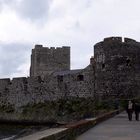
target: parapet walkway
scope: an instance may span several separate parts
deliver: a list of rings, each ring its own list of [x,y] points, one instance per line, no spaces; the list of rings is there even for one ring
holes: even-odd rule
[[[127,114],[124,112],[112,118],[97,125],[80,136],[75,140],[140,140],[140,121],[135,121],[134,118],[135,117],[133,113],[133,119],[132,121],[128,121]]]

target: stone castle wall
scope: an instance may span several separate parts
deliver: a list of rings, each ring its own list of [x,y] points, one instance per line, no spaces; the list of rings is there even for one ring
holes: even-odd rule
[[[9,79],[0,79],[0,105],[8,105],[8,104],[12,105],[16,107],[20,107],[28,104],[32,104],[42,102],[53,100],[55,100],[62,97],[59,94],[59,90],[57,89],[57,85],[55,85],[55,79],[48,77],[49,78],[45,81],[42,80],[41,77],[37,76],[38,77],[31,77],[25,78],[27,77],[15,78],[11,80]]]
[[[25,106],[29,104],[43,103],[44,102],[56,100],[61,99],[65,99],[79,97],[86,98],[90,97],[94,97],[94,84],[93,69],[92,65],[89,65],[88,67],[82,70],[65,71],[61,72],[55,72],[50,75],[47,75],[42,78],[41,76],[31,77],[25,78],[27,77],[15,78],[11,79],[13,80],[7,79],[0,79],[0,105],[4,105],[8,106],[9,105],[13,105],[13,107],[17,109],[23,106]]]
[[[70,70],[70,47],[54,48],[45,48],[42,46],[37,45],[32,51],[31,62],[31,67],[30,71],[32,76],[25,78],[25,77],[9,79],[0,79],[0,105],[12,105],[17,108],[31,104],[62,99],[73,98],[77,97],[97,99],[97,97],[101,99],[116,98],[132,98],[139,96],[140,90],[140,58],[140,43],[126,37],[123,42],[121,37],[113,37],[109,38],[105,38],[104,41],[97,43],[94,47],[94,56],[90,60],[90,64],[86,68],[77,70]]]

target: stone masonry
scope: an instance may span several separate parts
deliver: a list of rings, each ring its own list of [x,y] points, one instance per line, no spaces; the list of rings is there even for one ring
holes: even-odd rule
[[[94,47],[94,57],[91,57],[89,65],[83,69],[74,70],[70,70],[70,47],[54,48],[47,48],[40,45],[36,45],[32,51],[31,60],[30,77],[13,78],[12,80],[8,79],[0,79],[0,105],[12,105],[16,108],[31,104],[49,101],[61,99],[73,98],[77,97],[84,98],[102,99],[115,98],[133,98],[139,96],[140,88],[140,51],[140,43],[134,40],[127,38],[125,38],[123,42],[121,37],[113,37],[109,38],[105,38],[104,41],[97,43]]]
[[[47,74],[49,74],[55,71],[59,71],[70,70],[70,47],[66,47],[64,46],[61,48],[57,47],[59,48],[50,47],[52,48],[43,47],[42,45],[35,45],[35,48],[32,50],[31,61],[30,76],[43,76]]]
[[[96,65],[95,68],[95,90],[97,95],[103,98],[109,98],[111,95],[115,98],[134,98],[140,95],[140,47],[140,43],[134,40],[125,37],[123,42],[121,37],[112,37],[110,38],[105,38],[103,42],[97,43],[94,47]]]

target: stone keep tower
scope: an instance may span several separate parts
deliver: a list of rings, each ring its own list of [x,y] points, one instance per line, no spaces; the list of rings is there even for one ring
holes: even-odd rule
[[[50,48],[44,47],[41,45],[35,45],[35,47],[36,48],[32,49],[31,59],[30,76],[41,76],[52,73],[53,72],[57,71],[61,71],[70,70],[70,47],[66,47],[64,46],[61,48],[56,48],[52,47]]]
[[[124,38],[124,42],[121,37],[111,37],[109,38],[105,38],[104,41],[97,43],[94,47],[94,51],[96,64],[95,71],[95,88],[96,94],[102,98],[107,98],[111,96],[116,98],[119,97],[130,98],[139,96],[140,90],[140,62],[140,43],[132,39],[126,38]]]

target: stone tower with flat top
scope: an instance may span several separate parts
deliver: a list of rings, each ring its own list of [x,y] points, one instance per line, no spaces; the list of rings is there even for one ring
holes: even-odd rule
[[[35,45],[35,47],[36,48],[32,49],[31,59],[30,76],[43,76],[47,74],[50,74],[57,71],[61,71],[70,70],[70,47],[63,46],[62,48],[57,48],[53,47],[49,48],[48,47],[44,47],[41,45]]]

